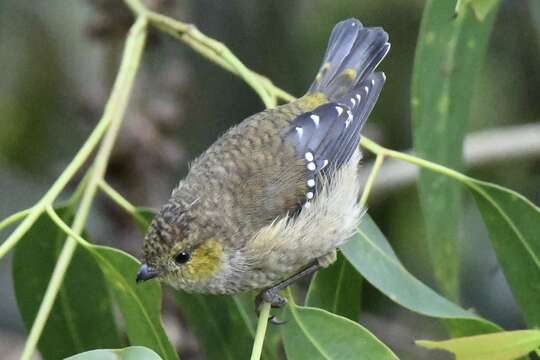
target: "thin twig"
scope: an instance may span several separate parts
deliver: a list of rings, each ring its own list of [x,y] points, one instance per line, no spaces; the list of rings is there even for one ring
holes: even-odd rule
[[[22,210],[9,216],[0,222],[0,231],[6,227],[7,227],[12,224],[22,220],[25,218],[32,212],[33,208],[27,208],[29,209]]]
[[[250,360],[259,360],[262,354],[265,335],[267,329],[268,319],[270,313],[271,305],[270,303],[264,303],[260,312],[254,341],[251,355]]]
[[[363,147],[375,154],[393,158],[413,164],[447,176],[466,184],[470,183],[469,177],[459,172],[441,165],[416,157],[411,155],[388,149],[379,145],[366,137],[361,137],[360,143]]]
[[[382,165],[384,161],[384,155],[382,154],[378,154],[376,158],[375,162],[372,168],[369,176],[365,185],[361,198],[359,202],[360,206],[362,207],[366,206],[367,202],[367,200],[371,191],[373,184]]]
[[[110,126],[97,154],[92,167],[90,176],[72,225],[72,234],[80,235],[85,225],[98,185],[104,174],[125,112],[135,77],[143,52],[146,36],[147,19],[143,17],[139,17],[131,29],[127,39],[121,66],[110,97],[105,110],[104,117],[110,117]],[[69,236],[63,246],[44,296],[26,342],[21,359],[26,360],[31,359],[50,313],[70,262],[77,246],[77,240]]]
[[[508,126],[475,132],[467,135],[464,144],[464,162],[466,168],[476,168],[496,165],[505,162],[518,161],[522,159],[540,159],[540,122],[528,124]],[[403,189],[414,184],[418,175],[419,169],[415,166],[396,159],[390,159],[382,166],[371,191],[372,196],[376,197]],[[365,180],[371,172],[373,163],[363,165],[360,174]],[[412,155],[411,150],[404,152]]]
[[[249,69],[233,54],[229,48],[222,43],[205,35],[196,28],[196,26],[179,21],[152,11],[144,6],[139,0],[124,0],[130,9],[138,16],[143,15],[147,16],[150,24],[173,37],[183,42],[210,61],[230,72],[239,76],[256,92],[267,108],[275,106],[278,98],[287,101],[291,101],[294,97],[273,85],[269,79]]]
[[[112,187],[103,179],[99,183],[100,188],[109,198],[123,209],[130,214],[135,214],[137,210],[135,206],[133,205],[117,191]]]
[[[60,229],[64,231],[66,235],[76,240],[79,244],[79,245],[87,247],[92,246],[92,244],[83,238],[78,234],[71,229],[61,218],[57,213],[52,206],[47,206],[46,211],[50,218]]]

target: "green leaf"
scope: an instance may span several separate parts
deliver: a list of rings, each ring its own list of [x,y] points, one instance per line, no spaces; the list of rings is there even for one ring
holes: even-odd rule
[[[358,320],[360,313],[362,278],[354,268],[339,251],[338,257],[335,263],[326,269],[319,270],[314,276],[309,287],[305,302],[306,306],[324,309],[332,313],[346,317],[354,321]]]
[[[417,279],[405,269],[391,248],[383,234],[369,216],[365,216],[358,229],[357,235],[341,247],[342,252],[352,265],[359,271],[361,275],[375,287],[395,302],[410,310],[427,316],[451,320],[451,325],[456,328],[456,333],[462,336],[482,333],[500,331],[498,326],[471,313],[461,308],[438,294]]]
[[[67,360],[161,360],[162,358],[150,349],[144,347],[138,346],[133,346],[122,349],[103,349],[90,351],[75,355],[66,359]]]
[[[472,1],[479,10],[484,11],[489,10],[489,16],[480,22],[473,13],[472,9],[463,2],[458,3],[459,17],[454,17],[454,1],[429,0],[426,4],[416,50],[412,84],[412,114],[415,152],[421,157],[458,170],[463,168],[462,153],[462,146],[475,80],[481,66],[495,17],[497,1],[489,6],[484,1]],[[436,279],[444,295],[455,301],[459,299],[459,258],[458,249],[459,241],[463,236],[463,221],[462,188],[451,179],[432,172],[422,170],[419,179],[419,193],[426,225],[427,240]]]
[[[84,351],[97,348],[121,346],[112,312],[111,301],[104,278],[93,257],[79,247],[75,252],[37,347],[45,359],[60,359]],[[67,236],[44,213],[16,246],[13,261],[13,278],[17,303],[26,327],[31,328],[48,285],[60,251]],[[69,223],[73,217],[71,209],[63,207],[56,210],[62,219]]]
[[[361,359],[372,360],[399,359],[385,345],[366,329],[355,322],[343,317],[333,314],[321,309],[302,307],[291,304],[286,308],[287,322],[282,327],[285,350],[289,360],[304,359],[357,359],[361,355]]]
[[[475,200],[479,208],[488,231],[500,264],[527,323],[531,327],[540,327],[540,209],[520,194],[496,185],[471,179],[468,185],[472,188]]]
[[[178,359],[177,353],[165,334],[161,321],[161,287],[159,283],[154,281],[147,282],[137,285],[134,278],[141,264],[133,257],[119,250],[101,246],[94,246],[88,250],[94,255],[104,274],[117,302],[125,324],[130,344],[145,346],[153,350],[166,360],[173,359]]]
[[[433,341],[421,340],[415,342],[419,345],[429,349],[440,349],[449,351],[455,354],[457,360],[511,360],[526,355],[531,352],[540,347],[540,330],[519,330],[486,335],[482,335],[460,338],[444,341]]]
[[[194,333],[201,348],[205,353],[208,359],[241,359],[246,357],[251,351],[255,333],[256,321],[253,295],[247,294],[236,296],[226,296],[191,294],[175,290],[174,297],[179,306],[180,311],[190,328]],[[277,343],[275,338],[276,330],[269,328],[265,340],[263,358],[276,358]]]
[[[497,8],[499,0],[459,0],[456,2],[455,13],[459,15],[463,14],[467,5],[471,6],[474,12],[477,19],[481,22],[485,20],[489,13],[493,10]]]

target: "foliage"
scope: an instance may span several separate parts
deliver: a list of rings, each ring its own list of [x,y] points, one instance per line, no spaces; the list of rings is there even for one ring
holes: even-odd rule
[[[436,276],[446,298],[440,295],[412,275],[401,263],[384,235],[367,215],[359,225],[357,234],[344,246],[337,262],[313,277],[303,306],[289,294],[289,304],[280,315],[289,321],[280,328],[266,328],[269,305],[264,306],[259,322],[255,319],[252,296],[216,297],[175,293],[174,297],[182,310],[183,316],[208,358],[243,358],[253,346],[252,358],[278,358],[281,342],[289,359],[348,359],[361,354],[368,359],[397,359],[396,354],[359,323],[361,286],[364,279],[397,304],[417,313],[443,320],[454,339],[439,342],[418,341],[422,347],[445,349],[456,353],[459,359],[511,359],[525,355],[540,346],[539,333],[535,330],[505,332],[497,325],[457,305],[457,264],[459,256],[454,243],[459,233],[459,223],[445,224],[461,213],[460,191],[465,187],[471,191],[488,230],[497,256],[527,323],[531,328],[540,326],[539,284],[540,280],[540,210],[521,195],[496,185],[477,180],[444,166],[407,154],[387,149],[363,137],[360,145],[378,156],[361,199],[362,205],[367,201],[375,178],[385,159],[391,158],[418,165],[423,171],[420,184]],[[101,190],[125,210],[144,231],[153,212],[133,205],[104,181],[105,170],[121,124],[143,52],[148,28],[152,26],[180,40],[209,60],[246,81],[268,107],[293,98],[264,77],[248,69],[222,44],[206,36],[193,27],[148,10],[137,0],[124,0],[137,18],[128,35],[120,68],[103,116],[86,142],[55,183],[35,205],[0,222],[0,230],[15,222],[22,222],[0,246],[0,258],[15,247],[13,275],[18,306],[30,333],[22,355],[22,359],[30,359],[37,347],[44,359],[55,359],[79,353],[70,359],[175,359],[180,358],[164,331],[161,319],[162,288],[156,281],[135,286],[134,275],[139,265],[136,259],[117,249],[93,245],[83,233],[96,191]],[[479,0],[459,1],[454,9],[452,1],[428,1],[418,45],[412,98],[416,145],[420,155],[459,169],[471,79],[477,72],[497,7],[497,1]],[[95,150],[96,155],[78,189],[66,205],[55,206],[57,198]],[[474,49],[459,57],[474,39]],[[448,237],[436,238],[442,228]],[[434,47],[431,36],[439,39]],[[113,316],[115,308],[122,319]]]

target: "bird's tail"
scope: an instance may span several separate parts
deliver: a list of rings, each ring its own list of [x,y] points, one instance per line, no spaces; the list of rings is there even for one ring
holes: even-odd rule
[[[323,61],[315,80],[309,89],[307,93],[322,93],[330,100],[334,100],[343,96],[350,92],[357,84],[370,75],[387,54],[390,48],[388,41],[388,35],[381,27],[366,28],[355,18],[339,22],[333,29]]]

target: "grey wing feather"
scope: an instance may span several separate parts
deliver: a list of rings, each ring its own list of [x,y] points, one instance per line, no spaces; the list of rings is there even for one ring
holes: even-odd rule
[[[339,168],[351,158],[358,146],[361,134],[361,130],[374,106],[382,89],[385,79],[384,73],[378,72],[368,76],[353,88],[351,92],[334,102],[322,105],[310,112],[303,113],[295,119],[287,130],[286,138],[294,144],[299,157],[303,158],[306,164],[308,185],[311,189],[307,191],[314,191],[316,187],[309,184],[315,184],[318,175],[325,175]]]

